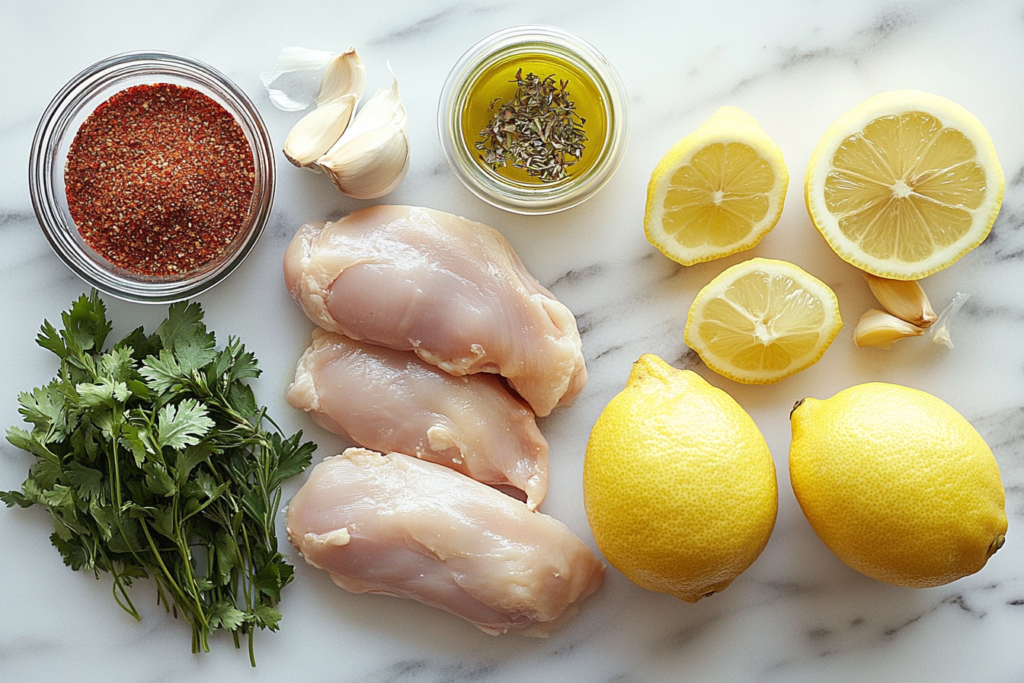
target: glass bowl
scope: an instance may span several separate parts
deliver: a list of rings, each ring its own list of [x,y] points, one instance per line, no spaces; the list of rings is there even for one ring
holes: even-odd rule
[[[540,25],[523,25],[502,30],[483,39],[462,56],[451,71],[442,90],[438,111],[438,126],[442,147],[452,169],[469,190],[485,201],[497,207],[520,214],[548,214],[574,207],[594,195],[613,175],[624,153],[629,131],[628,98],[621,79],[606,58],[585,40],[558,28]],[[488,102],[473,101],[474,90],[480,88],[483,93],[487,82],[514,80],[517,68],[523,64],[539,69],[553,65],[568,77],[570,93],[575,86],[592,95],[590,111],[579,110],[580,115],[598,122],[599,135],[592,137],[584,124],[589,139],[578,166],[583,167],[587,151],[596,156],[586,160],[585,169],[576,173],[570,165],[567,177],[560,181],[546,183],[510,179],[482,162],[470,136],[476,129],[466,125],[469,117],[478,118],[481,106],[487,109]],[[540,78],[550,74],[538,72]]]
[[[66,265],[90,285],[113,296],[135,302],[168,303],[196,296],[226,278],[248,255],[260,238],[271,212],[275,182],[275,166],[270,137],[257,109],[245,94],[225,76],[208,65],[190,58],[163,52],[150,51],[119,54],[96,63],[79,73],[59,91],[42,115],[33,140],[29,165],[29,188],[34,209],[42,229],[53,249]],[[252,152],[255,177],[254,189],[247,214],[238,233],[222,255],[194,270],[181,274],[162,276],[139,275],[109,262],[87,244],[76,226],[69,210],[64,175],[69,149],[80,127],[91,113],[115,94],[132,86],[163,83],[193,88],[215,101],[233,117],[240,127]]]

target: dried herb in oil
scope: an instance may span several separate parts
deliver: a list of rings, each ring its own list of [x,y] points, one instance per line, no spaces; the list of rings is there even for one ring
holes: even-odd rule
[[[556,182],[569,176],[567,169],[579,161],[583,154],[587,138],[584,128],[586,121],[577,114],[566,80],[557,81],[553,75],[542,78],[530,72],[525,77],[520,68],[515,75],[516,91],[512,98],[502,104],[500,97],[491,103],[490,108],[494,113],[489,124],[480,134],[481,140],[475,143],[475,148],[481,152],[479,158],[494,170],[511,165],[544,182]]]

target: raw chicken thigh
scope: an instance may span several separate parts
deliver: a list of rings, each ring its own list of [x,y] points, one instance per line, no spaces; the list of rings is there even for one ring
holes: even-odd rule
[[[287,399],[293,407],[309,412],[316,423],[329,431],[346,436],[357,445],[381,452],[398,451],[453,468],[481,482],[493,485],[511,485],[527,493],[527,506],[533,509],[545,498],[548,482],[548,444],[535,424],[534,414],[508,391],[498,377],[486,373],[456,377],[426,363],[412,353],[359,342],[317,328],[311,345],[300,360]]]
[[[602,581],[604,568],[587,546],[560,522],[541,513],[530,511],[523,503],[445,467],[397,453],[386,455],[354,448],[318,463],[287,509],[287,536],[309,563],[328,572],[336,584],[352,592],[371,592],[407,597],[448,611],[492,634],[512,631],[542,637],[574,615],[579,603],[596,590]]]
[[[587,375],[575,316],[529,274],[507,241],[493,228],[446,213],[423,208],[396,206],[378,206],[358,211],[334,223],[302,225],[285,255],[285,279],[289,290],[317,326],[396,350],[413,350],[420,358],[456,376],[486,371],[503,375],[539,416],[548,415],[556,405],[570,403],[585,386]]]

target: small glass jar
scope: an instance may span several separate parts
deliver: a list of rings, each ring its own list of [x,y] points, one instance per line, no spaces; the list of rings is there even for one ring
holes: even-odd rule
[[[451,168],[470,191],[494,206],[519,214],[548,214],[568,209],[588,199],[610,179],[622,158],[628,137],[629,115],[626,91],[613,66],[589,43],[559,28],[537,25],[525,25],[505,29],[483,39],[462,56],[450,73],[441,93],[438,114],[438,127],[442,146]],[[577,101],[580,116],[589,120],[582,125],[588,137],[583,154],[575,165],[567,167],[566,177],[552,182],[544,182],[525,173],[492,168],[481,159],[482,152],[476,149],[479,134],[493,114],[494,85],[499,84],[514,93],[516,72],[519,68],[543,78],[552,74],[557,81],[568,80],[567,90]]]
[[[32,145],[29,166],[29,188],[34,209],[43,231],[55,252],[67,266],[91,286],[121,299],[146,303],[173,302],[193,297],[207,290],[228,276],[248,255],[260,238],[271,212],[275,182],[275,165],[270,136],[256,108],[246,95],[224,75],[204,63],[182,56],[152,51],[119,54],[96,63],[79,73],[58,92],[41,117]],[[94,110],[117,93],[134,85],[170,84],[191,88],[209,97],[226,110],[239,125],[252,152],[254,167],[254,188],[248,212],[236,236],[220,256],[192,271],[168,276],[140,275],[113,264],[87,245],[75,224],[69,209],[64,174],[70,147],[79,129]]]

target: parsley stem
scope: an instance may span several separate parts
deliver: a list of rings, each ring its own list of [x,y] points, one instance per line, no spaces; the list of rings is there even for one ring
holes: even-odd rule
[[[147,522],[144,518],[140,524],[150,546],[154,558],[164,573],[164,579],[172,592],[177,594],[176,603],[183,608],[188,604],[189,598],[176,582],[164,563],[162,556],[155,543],[149,531]],[[196,615],[200,621],[200,625],[195,624],[188,614],[183,609],[183,616],[195,630],[200,634],[202,649],[208,653],[209,649],[204,632],[209,628],[201,605],[197,600],[196,605],[197,610]]]
[[[247,529],[243,525],[242,530],[242,536],[246,551],[246,554],[249,559],[248,566],[248,581],[242,581],[242,589],[245,600],[248,614],[252,614],[254,600],[253,589],[255,581],[253,554],[250,546]],[[248,638],[249,651],[251,664],[254,668],[256,666],[253,647],[254,629],[249,629]]]
[[[119,532],[126,545],[136,561],[142,562],[124,528],[122,518],[123,504],[121,492],[121,482],[119,466],[119,458],[117,452],[117,438],[112,441],[111,449],[108,453],[108,468],[114,473],[110,480],[110,494],[115,503],[112,516]],[[115,592],[115,601],[138,621],[142,619],[127,594],[121,582],[120,574],[114,573],[114,583],[123,595],[128,604],[128,608],[118,599]],[[108,565],[113,569],[113,563],[107,560]]]
[[[137,621],[141,621],[141,617],[131,600],[125,588],[122,577],[115,567],[114,563],[101,548],[97,547],[97,552],[103,557],[104,563],[109,569],[113,577],[112,590],[113,597],[118,605],[126,612],[133,616]]]
[[[192,568],[187,540],[179,532],[174,535],[180,557],[184,560],[181,564],[184,568],[186,578],[188,582],[189,595],[195,602],[198,615],[203,627],[204,633],[202,638],[205,651],[209,651],[205,633],[209,628],[209,624],[199,597],[201,592],[196,584]],[[173,517],[175,521],[175,529],[180,530],[181,526],[178,513],[179,503],[178,496],[174,496]],[[152,540],[147,531],[147,535],[152,545]]]

